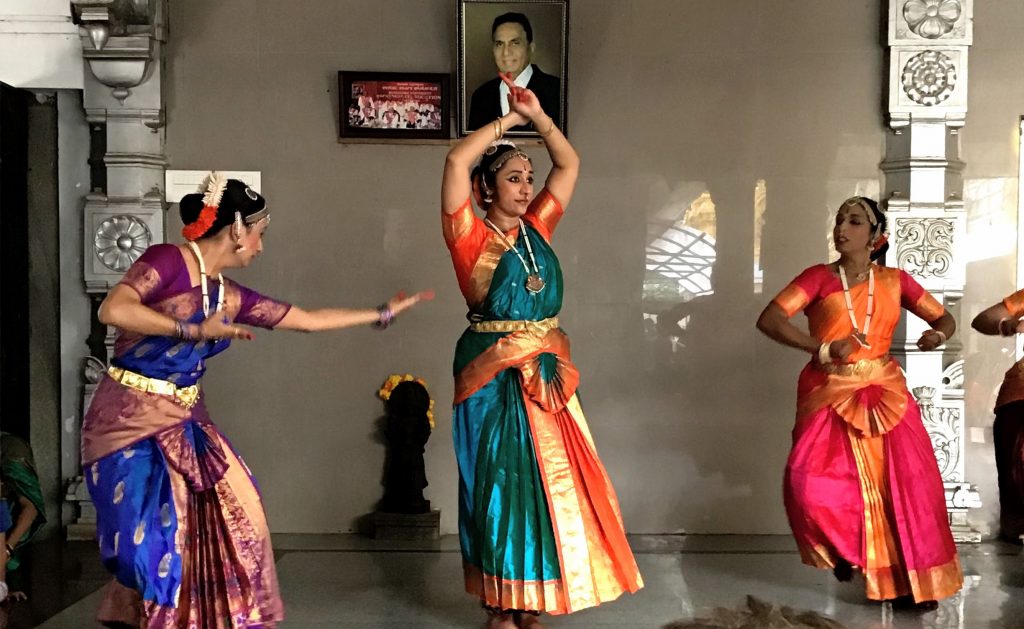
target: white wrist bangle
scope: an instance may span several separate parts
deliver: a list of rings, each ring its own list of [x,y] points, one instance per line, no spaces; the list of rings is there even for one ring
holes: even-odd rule
[[[0,581],[0,601],[6,600],[9,593],[8,586],[5,581]]]
[[[819,346],[818,353],[818,357],[819,363],[823,364],[827,364],[831,362],[832,358],[830,354],[830,348],[831,342],[824,342]]]
[[[945,333],[939,330],[937,330],[933,329],[932,331],[936,333],[940,338],[940,342],[939,345],[943,344],[947,341],[947,337]]]

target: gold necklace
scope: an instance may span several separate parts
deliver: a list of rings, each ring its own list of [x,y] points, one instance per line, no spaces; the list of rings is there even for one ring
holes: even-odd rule
[[[865,324],[863,330],[860,329],[854,312],[850,289],[844,267],[840,264],[839,269],[840,278],[844,292],[844,297],[848,313],[853,329],[853,336],[863,347],[867,348],[871,347],[868,341],[868,334],[870,330],[874,308],[874,276],[870,264],[867,271],[868,283],[868,291],[867,308]]]
[[[866,268],[862,271],[854,273],[850,270],[857,282],[863,281],[868,278],[869,273],[874,263],[869,262]],[[837,262],[837,266],[841,272],[845,275],[846,270],[841,262]]]
[[[545,288],[545,283],[541,276],[527,231],[522,219],[518,219],[519,229],[519,234],[523,237],[530,260],[532,264],[532,274],[530,267],[521,253],[509,241],[507,237],[489,218],[485,218],[484,221],[486,225],[498,235],[505,250],[514,252],[521,262],[527,276],[525,287],[528,292],[532,294],[540,293]]]

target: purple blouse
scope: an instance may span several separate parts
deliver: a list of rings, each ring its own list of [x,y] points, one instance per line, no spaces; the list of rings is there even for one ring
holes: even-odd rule
[[[159,244],[150,247],[129,269],[120,282],[136,291],[144,305],[184,322],[199,323],[204,319],[201,288],[192,286],[182,250],[173,244]],[[120,330],[115,343],[113,365],[151,377],[170,381],[184,387],[196,383],[205,371],[204,360],[228,348],[230,340],[192,342],[170,337],[146,336]],[[291,308],[290,304],[267,297],[226,278],[223,286],[211,277],[208,283],[210,307],[215,308],[221,289],[225,291],[224,314],[234,323],[273,330]]]

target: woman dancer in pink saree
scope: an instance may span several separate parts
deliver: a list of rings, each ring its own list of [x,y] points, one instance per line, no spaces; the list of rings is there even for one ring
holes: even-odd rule
[[[763,310],[757,327],[775,341],[810,353],[811,361],[800,374],[794,443],[786,468],[784,491],[787,514],[804,563],[819,568],[831,568],[840,580],[850,580],[854,569],[864,574],[868,599],[905,601],[926,609],[961,589],[962,575],[946,512],[943,486],[930,441],[898,363],[887,354],[903,307],[931,324],[916,343],[923,352],[937,349],[956,331],[952,316],[907,273],[872,263],[885,253],[885,216],[870,198],[852,197],[839,208],[833,233],[839,262],[808,267]],[[800,310],[808,317],[810,336],[788,321]]]

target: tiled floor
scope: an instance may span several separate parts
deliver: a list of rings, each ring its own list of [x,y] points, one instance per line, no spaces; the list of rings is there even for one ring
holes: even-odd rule
[[[938,611],[925,614],[894,612],[886,605],[864,601],[861,584],[837,584],[828,573],[801,566],[790,538],[732,536],[638,537],[632,539],[647,586],[639,593],[593,610],[547,620],[548,627],[614,627],[659,628],[670,621],[699,615],[716,606],[737,607],[749,593],[774,603],[828,613],[851,629],[902,628],[1024,629],[1024,561],[1019,547],[995,543],[962,547],[962,559],[969,583],[962,594],[943,603]],[[288,616],[281,629],[394,629],[412,627],[480,629],[483,615],[476,603],[462,592],[457,540],[449,537],[432,544],[386,543],[346,536],[280,536],[274,539],[279,552],[278,568]],[[95,591],[40,625],[46,629],[90,628],[99,593]],[[76,591],[88,589],[79,569]]]

